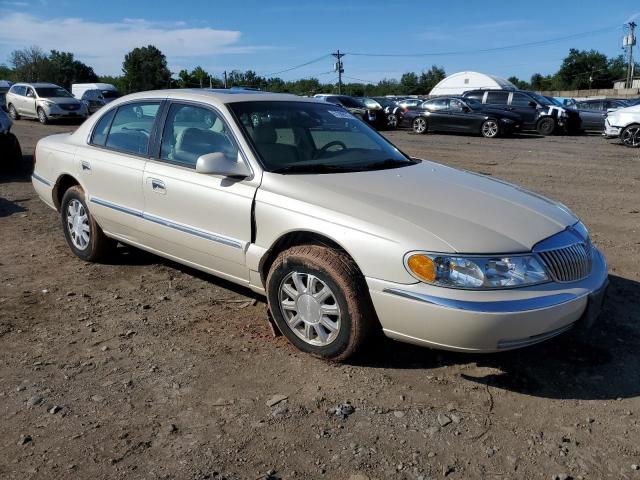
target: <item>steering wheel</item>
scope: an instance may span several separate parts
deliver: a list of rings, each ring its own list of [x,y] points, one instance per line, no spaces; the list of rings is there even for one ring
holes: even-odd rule
[[[332,141],[328,143],[318,150],[314,156],[314,158],[318,158],[328,151],[328,149],[334,146],[340,146],[342,150],[346,150],[347,146],[341,141]]]
[[[136,131],[144,134],[148,139],[150,136],[149,132],[148,132],[142,128],[137,128],[123,127],[120,129],[130,131]]]

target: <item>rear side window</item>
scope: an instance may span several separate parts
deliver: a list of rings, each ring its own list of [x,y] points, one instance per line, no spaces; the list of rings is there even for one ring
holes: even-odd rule
[[[113,109],[108,112],[102,116],[95,126],[92,134],[90,143],[101,146],[105,146],[107,137],[111,123],[115,114],[116,109]]]
[[[501,104],[506,105],[508,100],[509,93],[504,91],[488,91],[487,96],[486,104]]]
[[[513,93],[511,105],[516,106],[530,106],[529,104],[534,101],[530,98],[530,97],[524,94],[520,93]]]
[[[15,86],[15,85],[11,87],[10,92],[15,94],[18,95],[24,96],[26,93],[26,87],[24,86]]]
[[[133,103],[124,105],[118,108],[116,112],[110,127],[105,146],[119,151],[141,155],[148,155],[149,140],[151,133],[160,104],[160,102],[146,102],[144,103]]]
[[[449,105],[449,99],[436,99],[422,103],[422,108],[426,109],[430,111],[435,111],[448,109]]]

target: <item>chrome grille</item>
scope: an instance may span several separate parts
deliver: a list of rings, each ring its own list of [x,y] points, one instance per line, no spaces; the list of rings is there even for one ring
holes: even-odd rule
[[[592,266],[592,247],[590,243],[576,243],[566,247],[550,250],[538,252],[553,280],[560,282],[571,282],[580,280],[586,277],[590,274]]]
[[[59,107],[64,110],[71,111],[78,110],[80,106],[79,104],[61,103],[63,104],[59,104]]]

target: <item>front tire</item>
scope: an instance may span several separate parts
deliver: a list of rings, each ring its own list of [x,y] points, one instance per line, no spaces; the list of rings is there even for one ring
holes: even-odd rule
[[[488,119],[483,122],[481,129],[481,134],[486,138],[494,138],[500,135],[500,130],[499,125],[496,120],[492,119]]]
[[[622,143],[626,146],[632,148],[636,148],[640,147],[640,124],[633,124],[626,127],[622,132],[620,136]]]
[[[538,121],[536,131],[541,135],[548,136],[554,133],[556,127],[556,123],[553,118],[547,117]]]
[[[420,134],[424,134],[427,132],[428,128],[427,122],[425,118],[418,116],[413,120],[412,124],[412,128],[415,133]]]
[[[46,125],[48,122],[48,118],[45,112],[42,108],[38,108],[37,113],[38,119],[41,124]]]
[[[106,258],[116,246],[116,242],[105,235],[87,208],[84,190],[78,185],[68,188],[63,197],[60,211],[63,230],[68,244],[74,254],[78,257],[88,262],[95,262]]]
[[[10,117],[14,120],[19,120],[20,118],[20,116],[17,111],[14,105],[13,104],[9,104],[8,108]]]
[[[343,252],[332,248],[315,245],[303,245],[289,248],[278,255],[269,272],[267,279],[267,294],[270,308],[277,326],[293,345],[303,351],[322,358],[337,361],[342,361],[354,355],[362,346],[377,322],[364,278],[351,258]]]
[[[396,129],[398,126],[399,121],[397,115],[392,113],[393,114],[389,114],[387,118],[388,120],[388,124],[389,128],[394,129]]]

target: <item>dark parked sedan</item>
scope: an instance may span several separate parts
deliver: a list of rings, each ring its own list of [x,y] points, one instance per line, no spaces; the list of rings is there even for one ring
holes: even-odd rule
[[[362,99],[343,95],[316,95],[316,97],[321,98],[328,102],[341,106],[347,110],[353,115],[361,119],[376,129],[381,130],[387,128],[387,118],[381,105],[376,102],[372,103],[376,105],[366,105]]]
[[[423,134],[429,131],[453,132],[479,134],[491,139],[501,135],[507,135],[520,130],[522,126],[522,118],[517,114],[499,109],[489,108],[474,100],[457,97],[440,97],[425,102],[420,110],[409,111],[404,113],[403,125],[410,125],[414,132]]]
[[[582,121],[582,128],[585,130],[603,131],[605,126],[605,119],[609,110],[613,110],[630,106],[627,100],[610,98],[598,99],[579,101],[572,107],[579,113]]]

